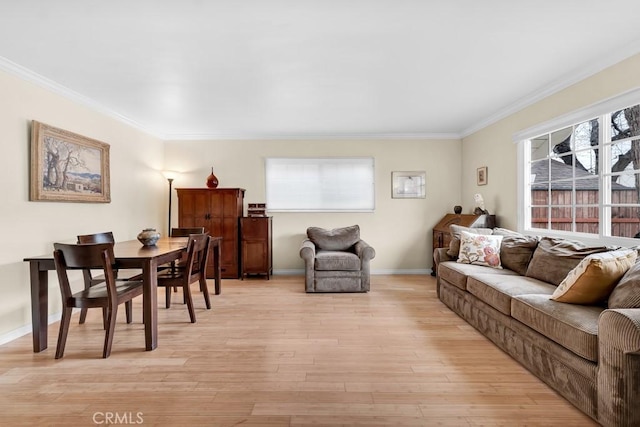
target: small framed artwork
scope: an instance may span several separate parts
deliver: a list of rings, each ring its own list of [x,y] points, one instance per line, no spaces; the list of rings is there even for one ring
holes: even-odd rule
[[[394,171],[392,174],[392,198],[425,198],[426,194],[426,173],[423,171]]]
[[[488,170],[487,166],[484,166],[477,169],[477,185],[486,185],[488,181]]]
[[[105,203],[110,203],[109,145],[74,133],[38,122],[33,120],[31,132],[30,163],[30,183],[29,200],[38,201],[84,202]]]

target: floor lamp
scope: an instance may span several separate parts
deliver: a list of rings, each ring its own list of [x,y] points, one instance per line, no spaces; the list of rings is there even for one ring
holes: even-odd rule
[[[169,189],[168,222],[168,227],[167,236],[171,237],[171,229],[172,231],[171,224],[172,202],[172,184],[174,180],[178,175],[178,173],[174,171],[163,171],[164,176],[168,181],[169,185]]]

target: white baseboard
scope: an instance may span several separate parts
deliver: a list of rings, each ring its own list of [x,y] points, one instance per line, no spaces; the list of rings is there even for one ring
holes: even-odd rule
[[[30,323],[12,331],[0,336],[0,345],[4,344],[19,338],[32,332],[32,324]],[[61,318],[61,312],[57,312],[48,316],[47,323],[49,325],[53,323],[59,322]]]

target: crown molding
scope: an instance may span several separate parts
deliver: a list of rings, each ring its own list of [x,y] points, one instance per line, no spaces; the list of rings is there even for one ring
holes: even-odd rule
[[[50,91],[107,116],[157,138],[162,139],[160,134],[151,130],[145,126],[105,106],[86,96],[72,90],[64,86],[37,73],[0,56],[0,69],[19,78],[44,88]]]
[[[464,138],[493,124],[564,89],[604,70],[640,52],[640,39],[626,45],[622,48],[616,50],[596,61],[576,68],[571,72],[554,81],[547,86],[535,91],[524,97],[507,107],[485,118],[461,132],[461,137]]]
[[[219,140],[223,141],[230,140],[297,140],[302,141],[333,140],[438,140],[457,140],[461,139],[461,135],[457,133],[349,133],[306,134],[227,134],[205,133],[163,134],[162,138],[167,141],[190,141]]]

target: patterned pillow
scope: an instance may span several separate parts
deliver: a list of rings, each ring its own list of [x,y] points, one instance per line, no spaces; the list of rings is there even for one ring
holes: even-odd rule
[[[502,268],[500,258],[500,248],[503,236],[483,235],[474,234],[461,230],[460,249],[457,262],[469,264],[483,265],[495,268]]]
[[[479,234],[488,235],[492,234],[493,229],[487,228],[474,228],[452,224],[449,226],[451,238],[449,248],[447,254],[452,257],[457,257],[460,249],[460,233],[464,231],[475,234]]]
[[[635,263],[637,255],[633,250],[626,249],[589,255],[584,258],[575,268],[570,271],[565,279],[561,282],[552,295],[551,299],[560,302],[589,305],[599,303],[607,298],[618,282]]]

